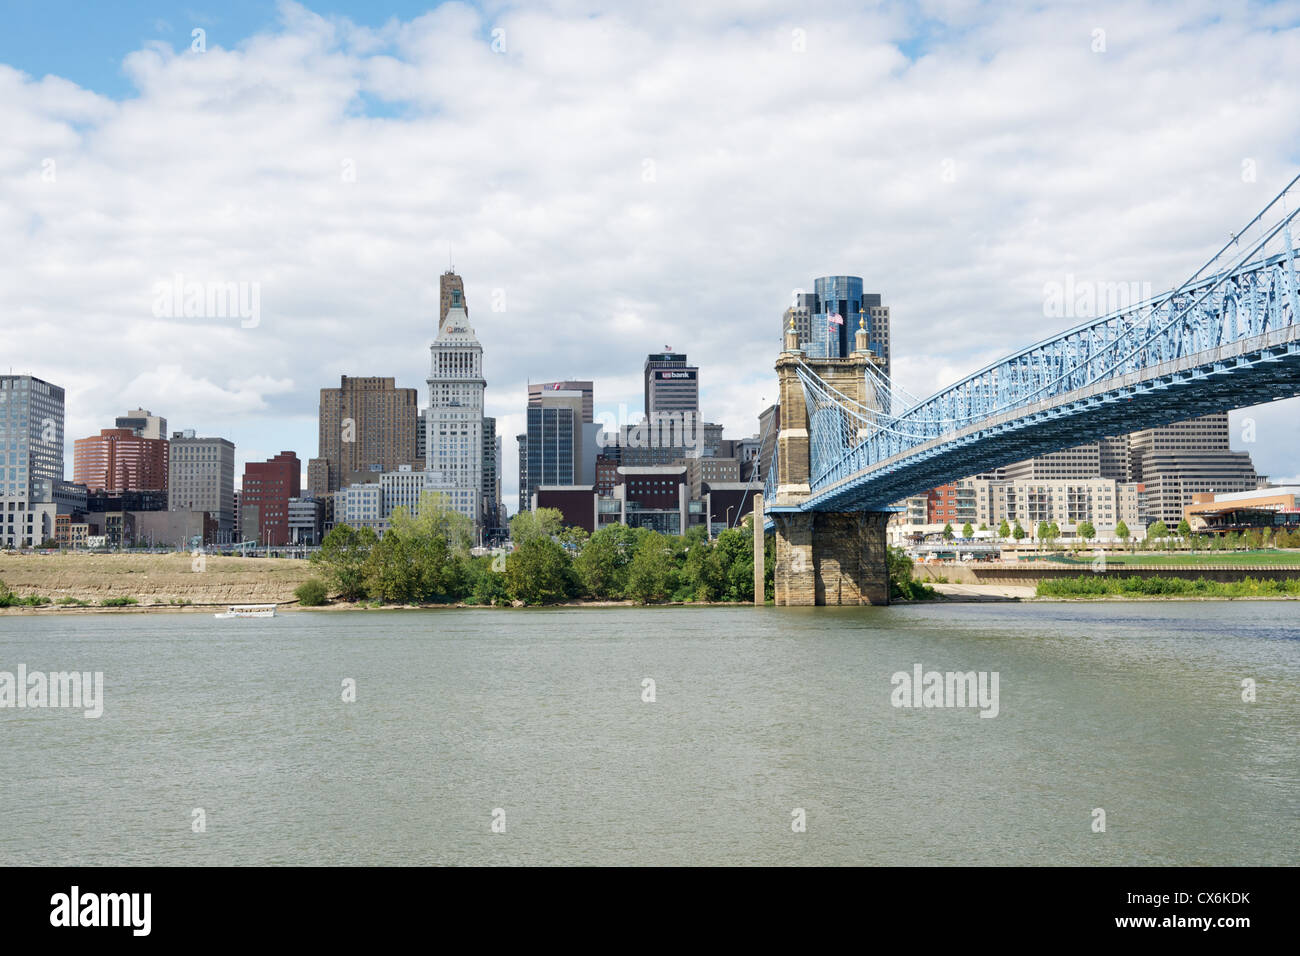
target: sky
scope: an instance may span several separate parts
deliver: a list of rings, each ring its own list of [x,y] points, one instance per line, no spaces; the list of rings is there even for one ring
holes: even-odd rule
[[[180,427],[235,441],[238,467],[285,450],[316,456],[318,391],[346,376],[389,375],[427,400],[428,349],[437,329],[438,275],[454,262],[484,354],[487,411],[504,437],[503,500],[517,502],[517,449],[529,381],[593,378],[597,412],[640,414],[644,356],[670,345],[700,367],[703,413],[735,438],[757,433],[757,414],[774,400],[781,311],[819,275],[856,274],[891,307],[894,380],[919,397],[1089,316],[1053,313],[1047,290],[1068,285],[1166,290],[1187,277],[1300,170],[1300,4],[963,2],[774,4],[761,0],[655,3],[359,3],[81,4],[19,0],[6,5],[0,53],[0,366],[66,387],[68,476],[74,439],[95,434],[130,408],[145,407]],[[1275,480],[1300,476],[1300,399],[1233,413],[1234,444]],[[233,282],[257,316],[187,315],[162,294],[177,278],[214,288]]]

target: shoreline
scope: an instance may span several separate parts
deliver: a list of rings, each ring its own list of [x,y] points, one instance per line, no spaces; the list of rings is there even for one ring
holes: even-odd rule
[[[305,613],[390,612],[395,611],[432,612],[466,610],[513,611],[517,610],[626,608],[637,609],[730,607],[754,608],[752,602],[668,602],[644,605],[629,600],[619,601],[602,600],[569,602],[547,605],[500,606],[457,603],[453,604],[385,605],[377,607],[356,603],[338,603],[304,607],[295,602],[276,605],[276,613]],[[937,600],[896,600],[881,606],[933,606],[949,604],[1002,603],[1025,604],[1090,603],[1258,602],[1292,602],[1300,600],[1298,595],[1251,595],[1224,597],[1189,595],[1108,595],[1055,597],[987,595],[943,595]],[[114,607],[91,606],[85,607],[50,605],[0,608],[0,616],[52,616],[94,614],[123,614],[212,613],[227,608],[229,603],[205,604],[184,605],[137,605]],[[775,607],[769,603],[764,608]]]

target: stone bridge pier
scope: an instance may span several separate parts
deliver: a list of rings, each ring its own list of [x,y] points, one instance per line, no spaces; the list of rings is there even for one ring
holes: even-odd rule
[[[808,358],[799,347],[798,335],[792,328],[786,332],[785,347],[776,364],[780,390],[781,419],[777,442],[777,479],[774,500],[763,502],[763,509],[775,521],[775,604],[781,606],[888,604],[889,600],[886,527],[888,512],[822,512],[797,510],[811,495],[810,425],[804,391],[796,370],[802,362],[827,384],[863,406],[875,404],[866,387],[867,364],[876,360],[868,347],[866,330],[860,323],[853,354],[846,358]]]

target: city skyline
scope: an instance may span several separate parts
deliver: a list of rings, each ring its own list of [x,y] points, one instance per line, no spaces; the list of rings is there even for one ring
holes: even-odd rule
[[[25,319],[25,356],[5,364],[67,388],[68,435],[96,435],[122,407],[156,408],[178,426],[230,438],[237,447],[236,473],[287,448],[307,461],[316,450],[316,394],[339,376],[390,376],[417,389],[426,374],[417,348],[438,308],[449,246],[486,355],[487,407],[504,441],[502,500],[517,500],[514,435],[523,430],[526,383],[563,378],[595,380],[600,408],[639,407],[644,353],[672,341],[701,368],[701,406],[735,438],[754,433],[757,414],[774,399],[775,320],[813,275],[857,275],[891,307],[894,378],[918,396],[1085,317],[1117,286],[1172,287],[1222,241],[1222,225],[1249,214],[1300,166],[1287,130],[1261,118],[1295,111],[1295,67],[1283,9],[1268,18],[1237,10],[1205,24],[1192,12],[1133,6],[1102,26],[1069,13],[1008,7],[974,25],[955,12],[947,24],[903,14],[824,12],[741,17],[717,56],[691,36],[732,20],[728,11],[694,11],[679,25],[645,10],[586,21],[555,10],[493,16],[455,4],[388,25],[339,20],[340,7],[288,5],[262,19],[207,22],[204,51],[191,50],[190,25],[138,18],[132,40],[108,30],[95,52],[117,66],[38,65],[16,46],[0,45],[5,111],[16,129],[48,124],[50,135],[24,137],[6,191],[26,234],[12,254],[24,286],[0,285],[0,300]],[[1233,448],[1252,452],[1258,470],[1278,482],[1300,474],[1300,418],[1292,401],[1232,415]],[[188,283],[256,283],[256,318],[191,316],[158,306],[158,290]],[[552,101],[499,95],[535,82],[564,82],[568,71],[581,80],[582,103],[636,132],[626,146],[599,145]],[[674,70],[795,132],[791,148],[748,136],[737,118],[718,122],[671,80]],[[625,88],[608,56],[557,64],[544,51],[598,35],[663,88],[657,98]],[[851,137],[811,145],[806,104],[844,111],[889,148],[866,160]],[[253,152],[209,157],[203,127],[278,131]],[[1226,43],[1243,52],[1243,68],[1206,85],[1185,54]],[[1017,69],[1036,70],[1049,59],[1060,82],[1038,102],[998,94]],[[285,103],[249,95],[225,102],[209,95],[241,72],[294,91]],[[79,361],[65,343],[113,334],[126,344],[111,365]],[[1136,108],[1128,91],[1165,66],[1178,78],[1156,107]],[[148,187],[167,216],[119,216],[134,190]],[[1100,144],[1143,138],[1144,151],[1066,150],[1084,128]],[[502,131],[545,146],[525,167],[498,145]],[[1207,139],[1203,132],[1218,108],[1241,109],[1241,126]],[[323,61],[336,64],[350,84],[302,83]],[[849,72],[828,83],[809,67],[830,58]],[[178,103],[181,91],[199,99],[198,127]],[[1244,417],[1256,418],[1255,443],[1242,443]],[[381,74],[387,56],[410,77]],[[338,215],[353,223],[345,236],[330,225]],[[1053,288],[1087,292],[1056,301]],[[1158,30],[1162,44],[1134,42]],[[972,106],[996,100],[991,116]],[[852,91],[875,90],[869,105]]]

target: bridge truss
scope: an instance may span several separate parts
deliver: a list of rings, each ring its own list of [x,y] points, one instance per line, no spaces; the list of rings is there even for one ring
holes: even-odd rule
[[[870,367],[867,403],[856,402],[824,383],[807,364],[799,368],[809,419],[812,494],[801,510],[879,510],[906,496],[964,476],[1105,437],[1300,394],[1300,310],[1292,226],[1299,175],[1182,285],[1161,295],[1075,327],[990,365],[920,402]],[[775,493],[775,459],[769,467],[767,499]]]

